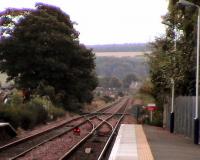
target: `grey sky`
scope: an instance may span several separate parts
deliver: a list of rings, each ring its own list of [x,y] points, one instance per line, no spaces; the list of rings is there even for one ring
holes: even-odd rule
[[[161,22],[161,16],[167,12],[167,0],[4,0],[0,0],[0,10],[10,7],[19,8],[34,8],[35,2],[40,2],[52,4],[57,6],[70,15],[72,21],[76,21],[78,24],[76,28],[80,33],[80,42],[87,44],[102,44],[142,42],[146,42],[153,41],[155,37],[163,34],[165,29]]]

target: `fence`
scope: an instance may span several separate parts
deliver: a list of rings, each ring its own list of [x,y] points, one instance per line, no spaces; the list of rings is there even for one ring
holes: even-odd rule
[[[194,123],[195,109],[195,97],[182,96],[175,98],[174,111],[174,118],[175,116],[174,123],[174,131],[175,133],[179,133],[185,135],[185,136],[193,138]],[[170,119],[171,104],[165,106],[166,118],[166,125],[168,129],[169,127]],[[200,103],[200,98],[199,100],[199,105]],[[199,114],[200,116],[200,111]]]

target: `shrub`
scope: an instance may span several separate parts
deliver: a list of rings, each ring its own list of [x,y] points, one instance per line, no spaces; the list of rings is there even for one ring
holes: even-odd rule
[[[153,116],[153,118],[152,122],[149,122],[150,126],[151,125],[162,127],[163,125],[163,118],[162,111],[160,110],[156,110],[158,111],[154,111]]]
[[[35,121],[36,119],[35,123],[37,124],[44,123],[47,121],[48,117],[48,112],[45,108],[43,101],[38,98],[35,98],[29,102],[26,107],[28,108],[28,110],[34,114],[35,114]]]
[[[20,91],[16,91],[12,93],[13,94],[9,96],[9,101],[8,99],[7,105],[12,106],[13,106],[17,107],[23,103],[23,100],[22,93],[18,92]]]
[[[0,120],[2,121],[9,122],[14,128],[21,127],[24,129],[28,129],[32,128],[38,124],[44,123],[49,120],[51,119],[55,119],[61,116],[65,115],[65,113],[63,109],[55,107],[47,97],[36,97],[26,103],[23,103],[23,99],[19,92],[16,92],[11,95],[10,99],[7,104],[0,104]]]
[[[55,119],[64,115],[65,113],[63,109],[56,107],[53,105],[48,97],[37,97],[35,98],[30,102],[32,110],[34,110],[38,113],[37,122],[44,122],[50,119],[51,121],[51,119]]]
[[[29,129],[34,127],[36,123],[36,118],[35,116],[36,114],[32,112],[27,108],[22,111],[20,111],[20,124],[21,128],[25,129]]]
[[[58,119],[56,118],[61,117],[65,115],[65,111],[61,108],[54,107],[52,104],[49,108],[48,113],[49,111],[49,118],[52,119]]]
[[[0,117],[1,121],[8,122],[15,128],[17,128],[20,124],[20,120],[19,109],[15,107],[2,104],[0,104]]]

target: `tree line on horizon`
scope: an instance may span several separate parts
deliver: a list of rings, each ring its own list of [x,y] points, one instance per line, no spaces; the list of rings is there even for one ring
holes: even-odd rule
[[[127,43],[123,44],[112,44],[96,45],[87,45],[87,47],[93,49],[94,52],[149,52],[150,50],[148,43]]]
[[[95,59],[96,65],[96,72],[98,77],[115,77],[119,79],[119,80],[123,80],[127,75],[132,74],[136,76],[138,80],[142,80],[146,79],[149,75],[149,68],[146,57],[144,56],[138,56],[134,57],[123,57],[119,58],[115,57],[96,57],[96,61]]]

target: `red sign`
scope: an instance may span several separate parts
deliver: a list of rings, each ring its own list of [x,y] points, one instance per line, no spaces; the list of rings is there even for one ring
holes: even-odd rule
[[[148,105],[144,108],[149,111],[154,111],[158,109],[159,108],[155,106],[157,105],[153,103],[148,103],[150,104],[146,104]]]
[[[150,111],[154,111],[158,109],[158,107],[154,106],[148,106],[146,109]]]

